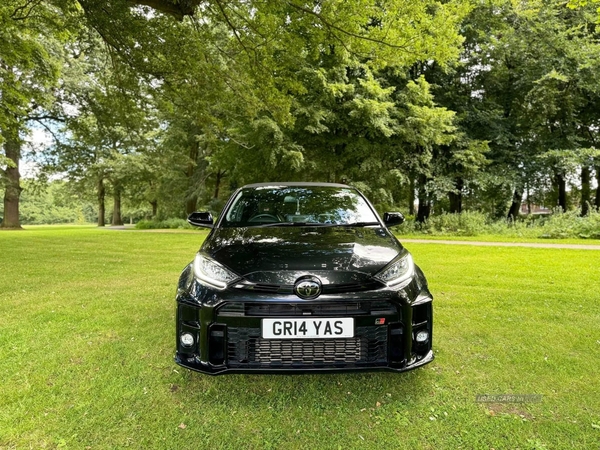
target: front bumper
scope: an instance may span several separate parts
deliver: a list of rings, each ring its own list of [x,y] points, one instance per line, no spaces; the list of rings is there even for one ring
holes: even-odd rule
[[[213,375],[229,373],[303,373],[359,371],[385,371],[402,372],[422,366],[433,360],[432,342],[433,320],[432,297],[420,270],[409,285],[399,291],[385,288],[364,292],[324,295],[315,300],[302,300],[294,295],[284,295],[241,292],[235,289],[213,291],[198,283],[184,271],[177,297],[175,363],[192,370]],[[264,339],[261,334],[262,318],[312,318],[350,317],[354,319],[354,337],[326,339]],[[184,333],[193,335],[193,344],[187,348],[181,344],[180,336]],[[429,337],[426,342],[418,343],[415,339],[417,332],[427,330]]]
[[[423,358],[411,364],[398,368],[390,366],[367,366],[353,367],[349,366],[343,367],[318,367],[311,366],[274,368],[262,369],[219,367],[209,364],[205,364],[195,358],[191,361],[187,359],[187,355],[177,352],[175,356],[175,362],[179,365],[188,369],[206,374],[215,375],[240,373],[271,374],[299,374],[322,373],[364,372],[386,371],[387,372],[403,372],[417,368],[432,362],[435,357],[431,349]]]

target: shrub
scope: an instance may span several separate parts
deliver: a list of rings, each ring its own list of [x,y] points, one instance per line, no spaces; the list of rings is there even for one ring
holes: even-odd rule
[[[564,213],[559,210],[545,220],[542,224],[540,237],[557,239],[564,238],[569,238],[600,239],[600,213],[597,211],[591,211],[586,217],[581,217],[578,211],[571,211]]]
[[[438,215],[432,215],[424,224],[420,224],[409,218],[403,225],[393,230],[400,235],[415,234],[421,234],[447,236],[503,235],[513,237],[561,239],[566,238],[600,239],[600,212],[594,211],[582,218],[577,211],[566,212],[556,211],[551,215],[545,216],[523,216],[514,221],[500,220],[493,220],[485,214],[480,212],[466,211],[460,214],[445,213]]]
[[[486,232],[489,220],[485,213],[466,211],[460,214],[443,213],[439,215],[432,215],[425,223],[421,224],[417,223],[413,217],[408,217],[405,223],[394,230],[400,234],[412,234],[447,235],[470,236],[475,236]]]
[[[475,236],[485,232],[488,219],[484,213],[473,211],[466,211],[460,214],[445,213],[438,215],[431,216],[429,220],[424,225],[430,234],[449,234],[461,236]]]
[[[600,239],[600,211],[592,211],[584,219],[579,230],[578,237],[586,239]]]
[[[196,228],[188,224],[186,220],[177,218],[170,218],[172,219],[158,220],[149,220],[145,219],[140,221],[136,223],[135,228],[138,229],[192,229]]]

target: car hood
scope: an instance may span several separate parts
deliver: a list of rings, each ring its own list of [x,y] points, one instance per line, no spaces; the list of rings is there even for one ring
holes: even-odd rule
[[[203,245],[201,250],[219,262],[250,281],[283,283],[292,282],[299,273],[311,273],[317,275],[329,275],[332,283],[349,281],[343,274],[354,274],[349,278],[355,280],[367,278],[379,271],[402,251],[402,246],[387,229],[380,227],[318,227],[302,226],[300,227],[262,227],[222,228],[214,229]]]

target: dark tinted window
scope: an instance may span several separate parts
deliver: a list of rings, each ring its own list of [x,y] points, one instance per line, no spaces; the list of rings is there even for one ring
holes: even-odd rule
[[[377,222],[377,218],[365,200],[356,190],[349,188],[314,186],[291,187],[283,186],[265,186],[244,189],[238,193],[228,210],[225,212],[221,226],[227,227],[252,226],[283,223],[288,224],[296,223],[300,224],[345,225],[362,222]]]

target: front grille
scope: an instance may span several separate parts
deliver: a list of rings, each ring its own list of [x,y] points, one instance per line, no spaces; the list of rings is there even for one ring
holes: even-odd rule
[[[312,364],[341,363],[355,363],[362,359],[362,347],[360,338],[353,338],[349,339],[344,339],[313,341],[295,340],[275,340],[259,339],[256,341],[255,356],[255,360],[259,363],[288,365],[296,363]]]
[[[376,327],[356,327],[355,338],[339,339],[292,339],[288,340],[262,339],[259,328],[228,327],[228,339],[227,348],[228,366],[234,368],[280,368],[359,367],[363,365],[387,365],[387,327],[383,326]]]
[[[282,303],[256,303],[252,302],[244,303],[227,303],[218,309],[218,315],[222,317],[240,316],[261,317],[283,317],[306,316],[330,316],[383,315],[396,314],[399,310],[390,302],[385,301],[371,302],[332,302],[323,303],[292,303],[288,304]]]
[[[322,288],[322,293],[327,294],[346,293],[359,292],[369,290],[374,290],[382,287],[381,283],[375,280],[367,280],[362,282],[357,282],[323,285]],[[251,291],[265,293],[293,294],[294,285],[281,284],[283,285],[258,283],[243,282],[235,285],[236,288]]]
[[[251,290],[257,291],[260,292],[273,293],[277,293],[281,291],[287,291],[291,292],[292,291],[292,287],[282,286],[278,285],[262,284],[253,284],[255,285],[251,285]]]
[[[373,290],[382,286],[378,283],[380,282],[370,280],[365,282],[359,283],[347,283],[341,284],[323,285],[323,293],[326,294],[342,293],[357,292],[368,290]]]

